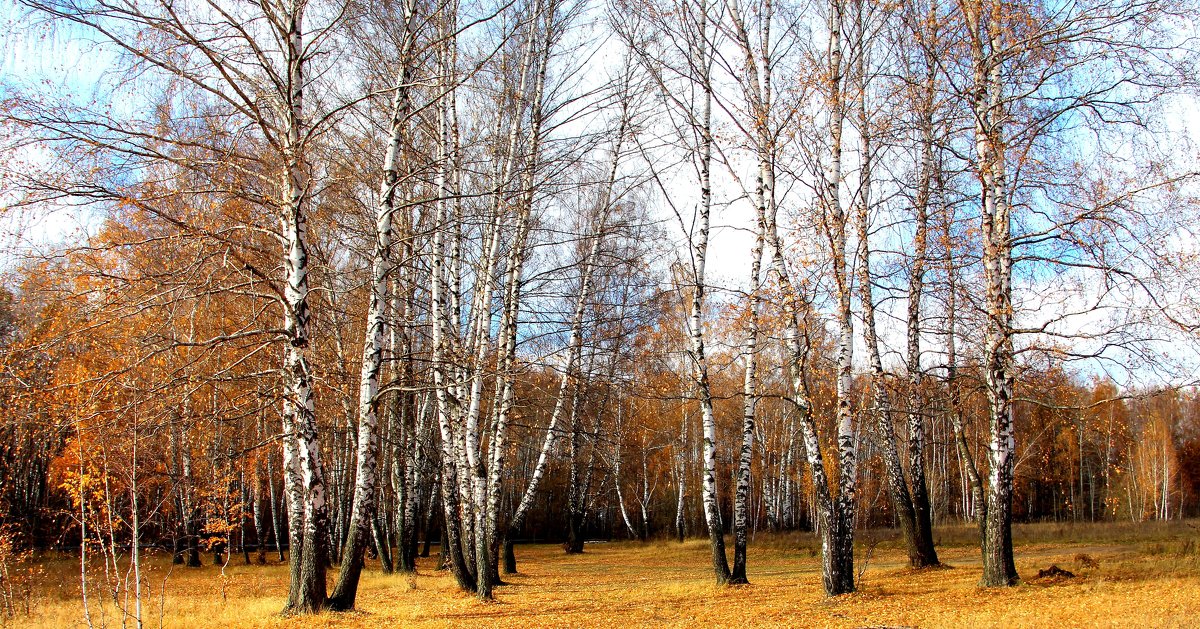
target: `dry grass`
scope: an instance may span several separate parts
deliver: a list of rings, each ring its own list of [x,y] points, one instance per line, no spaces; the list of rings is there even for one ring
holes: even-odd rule
[[[750,586],[723,589],[710,584],[707,543],[591,544],[583,555],[567,556],[556,546],[517,547],[522,572],[497,591],[497,602],[486,604],[457,591],[450,576],[433,571],[431,560],[422,560],[417,577],[366,573],[359,596],[359,612],[286,619],[277,614],[286,593],[285,566],[241,566],[239,557],[222,574],[217,567],[172,570],[163,557],[153,560],[148,581],[153,591],[144,616],[148,628],[160,625],[172,627],[470,627],[580,626],[619,629],[640,626],[828,626],[1015,627],[1200,626],[1200,559],[1195,546],[1200,534],[1192,523],[1133,527],[1117,525],[1073,527],[1034,525],[1017,528],[1018,570],[1029,580],[1041,569],[1055,563],[1076,573],[1077,578],[1044,582],[1032,580],[1012,589],[980,589],[978,550],[953,541],[970,538],[970,527],[944,527],[941,556],[952,568],[912,572],[904,566],[904,555],[884,533],[870,531],[861,536],[867,544],[877,543],[856,594],[828,600],[822,595],[814,543],[808,536],[762,539],[750,549]],[[10,620],[18,626],[67,627],[83,625],[75,562],[64,558],[44,562],[46,572],[30,616]],[[111,603],[100,608],[94,598],[91,613],[96,625],[120,626]],[[1086,555],[1099,566],[1080,565],[1075,556]]]

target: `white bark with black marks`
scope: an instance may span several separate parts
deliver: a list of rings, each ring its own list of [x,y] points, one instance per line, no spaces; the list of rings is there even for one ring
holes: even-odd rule
[[[392,252],[393,220],[400,181],[400,154],[411,106],[409,87],[411,80],[410,60],[415,42],[415,0],[407,0],[404,5],[405,49],[400,51],[401,66],[396,75],[391,117],[375,216],[375,240],[371,266],[371,285],[361,367],[357,414],[357,461],[352,507],[345,544],[341,556],[341,570],[329,605],[338,610],[353,610],[365,551],[375,516],[375,501],[378,479],[378,439],[379,381],[387,329],[387,315],[390,299],[390,276],[394,264]]]

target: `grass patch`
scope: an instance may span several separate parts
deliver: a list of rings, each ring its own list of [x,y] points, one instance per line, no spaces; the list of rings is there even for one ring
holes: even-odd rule
[[[206,627],[491,627],[592,626],[618,629],[646,626],[919,626],[923,627],[1190,626],[1200,617],[1200,556],[1196,552],[1196,529],[1190,522],[1138,526],[1033,524],[1016,527],[1017,567],[1025,581],[1015,588],[979,588],[979,549],[966,543],[942,543],[938,552],[951,569],[910,571],[902,548],[883,531],[861,536],[876,546],[857,593],[827,600],[820,587],[819,544],[811,535],[757,536],[749,555],[750,587],[722,588],[712,584],[707,541],[592,544],[583,555],[564,555],[558,545],[518,546],[520,574],[505,576],[509,584],[497,589],[497,604],[484,604],[457,590],[450,575],[434,570],[433,560],[421,560],[417,576],[380,574],[373,565],[364,574],[357,612],[293,618],[278,615],[287,591],[286,565],[243,566],[237,556],[223,572],[213,565],[197,569],[173,568],[165,555],[152,555],[147,562],[143,619],[146,627]],[[16,627],[78,627],[84,623],[75,558],[45,556],[30,615],[7,620]],[[94,582],[90,610],[95,625],[120,626],[123,614]],[[1037,581],[1037,571],[1054,564],[1075,570],[1076,578]],[[974,526],[942,527],[938,535],[955,540]]]

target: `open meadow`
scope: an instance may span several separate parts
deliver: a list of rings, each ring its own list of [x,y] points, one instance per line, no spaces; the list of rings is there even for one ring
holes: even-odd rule
[[[435,558],[422,559],[416,576],[380,574],[376,563],[367,568],[358,599],[358,611],[292,618],[279,615],[288,589],[286,565],[246,566],[237,554],[226,567],[172,568],[164,554],[151,559],[145,581],[144,620],[147,627],[447,627],[821,626],[842,627],[898,626],[943,627],[1185,627],[1200,624],[1200,530],[1194,521],[1137,525],[1016,525],[1017,567],[1024,581],[1015,588],[980,588],[978,549],[970,545],[975,530],[966,526],[940,528],[939,548],[948,568],[910,571],[891,531],[863,531],[858,549],[859,592],[830,599],[821,591],[818,547],[810,535],[759,537],[749,550],[751,586],[719,587],[712,584],[707,541],[588,544],[582,555],[566,555],[558,545],[517,546],[520,574],[506,577],[509,584],[497,589],[495,602],[485,604],[458,590],[448,572],[435,571]],[[31,601],[30,613],[10,620],[14,627],[76,627],[85,625],[79,596],[77,559],[66,557],[42,560],[43,573]],[[89,613],[95,626],[121,626],[121,612],[94,591]],[[1074,578],[1037,578],[1037,572],[1054,564],[1077,574]]]
[[[0,628],[270,627],[1195,627],[1200,618],[1200,0],[0,0],[0,573]],[[518,572],[502,575],[499,550],[517,544]],[[416,557],[417,543],[435,540],[447,557]]]

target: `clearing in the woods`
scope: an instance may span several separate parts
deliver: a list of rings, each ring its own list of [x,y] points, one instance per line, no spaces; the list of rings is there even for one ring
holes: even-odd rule
[[[381,575],[375,562],[369,562],[355,612],[289,618],[278,615],[287,593],[287,565],[246,565],[236,553],[225,567],[208,565],[195,570],[171,565],[166,555],[155,555],[144,578],[143,616],[146,627],[316,627],[604,627],[612,629],[640,626],[821,626],[1019,627],[1196,626],[1200,623],[1200,523],[1186,522],[1132,525],[1019,524],[1015,530],[1018,569],[1024,581],[1015,588],[980,588],[978,548],[968,545],[975,531],[969,526],[941,527],[939,552],[948,568],[912,572],[891,531],[862,531],[856,551],[859,592],[827,600],[821,590],[817,542],[809,535],[760,537],[750,550],[750,586],[718,587],[712,584],[707,541],[588,544],[583,555],[565,555],[559,545],[518,545],[520,574],[510,576],[491,604],[459,591],[448,573],[435,571],[435,558],[421,559],[417,575]],[[28,614],[12,619],[16,626],[59,627],[86,626],[78,589],[78,558],[42,559],[43,572]],[[103,576],[91,583],[90,614],[94,626],[122,626],[120,611],[101,592]],[[1074,577],[1037,578],[1037,572],[1055,565],[1072,572]]]

